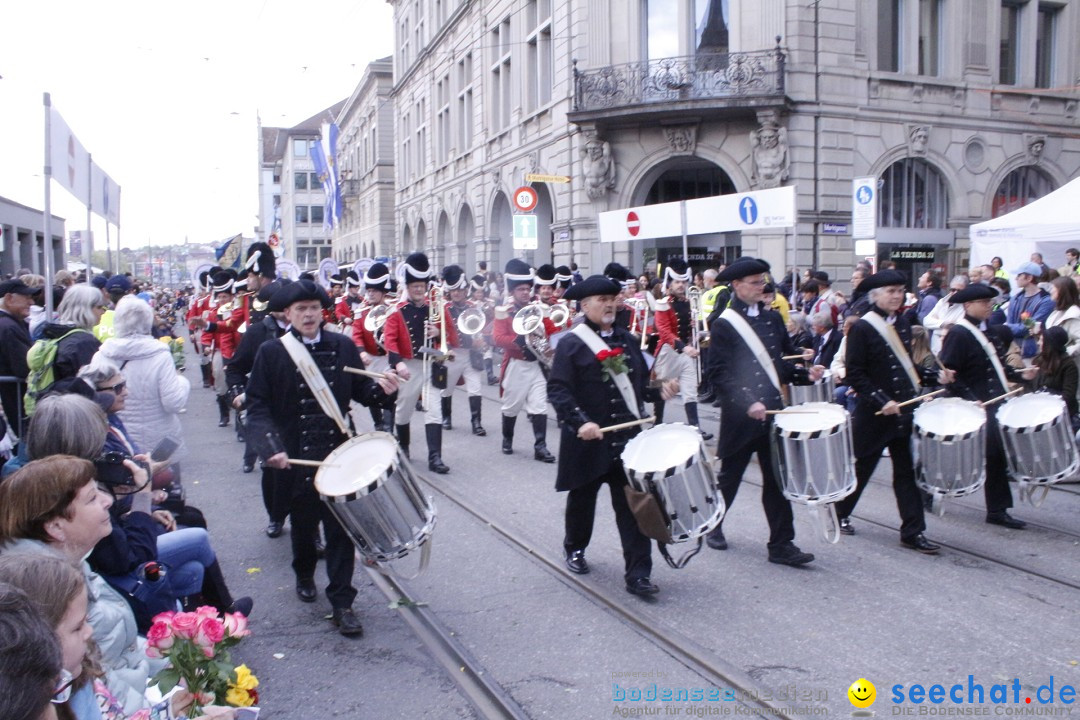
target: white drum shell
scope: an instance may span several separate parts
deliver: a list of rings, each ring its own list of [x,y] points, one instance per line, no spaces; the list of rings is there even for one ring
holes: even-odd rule
[[[717,526],[723,518],[725,507],[712,466],[712,462],[698,429],[681,423],[660,424],[641,433],[628,442],[621,455],[631,487],[644,492],[656,491],[668,520],[668,527],[674,543],[686,542],[704,535]]]
[[[808,403],[832,403],[834,398],[835,382],[831,370],[825,370],[821,379],[811,385],[789,385],[790,401],[792,406]]]
[[[997,419],[1011,475],[1015,480],[1032,484],[1047,484],[1057,482],[1074,474],[1080,466],[1080,458],[1065,403],[1060,397],[1047,393],[1036,393],[1013,398],[1004,403],[997,413]]]
[[[986,413],[978,404],[958,398],[941,398],[927,402],[916,409],[913,420],[916,449],[919,465],[917,484],[928,493],[945,497],[959,497],[973,493],[982,487],[986,478],[985,466],[986,440],[985,433]]]
[[[437,515],[431,497],[423,495],[416,477],[392,435],[382,432],[370,432],[361,434],[345,442],[329,454],[315,476],[315,488],[364,556],[374,562],[384,562],[400,558],[419,548],[431,537]]]
[[[813,505],[836,502],[855,491],[856,484],[849,413],[842,406],[829,402],[812,402],[787,408],[793,413],[775,415],[773,437],[779,477],[785,497],[800,504]]]

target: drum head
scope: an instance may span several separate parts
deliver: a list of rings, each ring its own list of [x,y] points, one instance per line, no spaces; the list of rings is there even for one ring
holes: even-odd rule
[[[976,403],[957,398],[941,398],[927,402],[916,409],[914,416],[914,423],[922,432],[938,436],[964,435],[979,430],[986,422],[985,410]]]
[[[997,414],[997,420],[1001,426],[1013,428],[1027,428],[1051,423],[1058,419],[1065,410],[1065,404],[1061,397],[1047,393],[1037,393],[1012,398],[1003,404]]]
[[[382,432],[371,432],[359,435],[342,444],[329,454],[315,475],[315,488],[323,496],[330,498],[345,498],[364,495],[372,491],[397,467],[398,445],[390,434]]]
[[[829,430],[843,424],[846,420],[847,413],[844,408],[834,403],[820,402],[808,402],[788,408],[790,414],[782,413],[773,416],[776,427],[786,434],[819,432]]]
[[[624,449],[621,457],[627,470],[640,474],[649,473],[662,473],[672,468],[685,466],[688,460],[695,457],[702,450],[702,437],[696,428],[680,423],[658,425],[642,432],[630,440]]]

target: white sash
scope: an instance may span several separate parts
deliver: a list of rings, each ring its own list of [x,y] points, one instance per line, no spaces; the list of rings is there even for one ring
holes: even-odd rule
[[[1003,390],[1008,390],[1008,382],[996,350],[992,344],[981,330],[967,321],[966,317],[959,320],[956,325],[961,326],[968,330],[980,344],[991,362],[997,374],[1002,386]]]
[[[633,387],[630,382],[627,373],[620,373],[608,372],[631,413],[637,418],[641,417],[638,408],[638,402]],[[571,331],[581,339],[595,354],[610,348],[592,329],[583,322],[575,326]]]
[[[720,318],[729,322],[740,336],[767,374],[777,390],[781,391],[781,384],[773,361],[757,334],[741,314],[733,308],[729,307],[721,313]]]
[[[894,326],[890,325],[876,312],[872,310],[862,316],[882,337],[886,342],[905,370],[916,394],[920,391],[921,382],[908,353],[905,349]]]
[[[307,383],[324,413],[334,421],[344,435],[350,437],[351,433],[334,396],[326,380],[311,356],[310,352],[305,349],[303,344],[290,332],[286,332],[281,338],[282,343]]]

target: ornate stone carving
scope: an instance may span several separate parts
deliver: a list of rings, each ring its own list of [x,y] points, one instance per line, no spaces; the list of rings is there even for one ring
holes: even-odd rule
[[[1045,135],[1035,134],[1026,134],[1024,136],[1024,146],[1028,164],[1034,165],[1040,162],[1044,152],[1046,140]]]
[[[917,156],[925,156],[928,150],[929,138],[931,127],[926,125],[908,125],[908,138],[909,154]]]
[[[789,176],[789,160],[786,128],[779,124],[778,115],[773,112],[759,114],[760,127],[750,132],[753,169],[751,181],[754,187],[765,189],[779,187]]]
[[[693,155],[696,148],[696,142],[697,124],[690,125],[664,126],[663,131],[671,149],[672,155]]]
[[[615,164],[610,143],[593,134],[588,136],[580,152],[583,160],[583,167],[582,174],[588,197],[593,200],[604,198],[608,192],[615,188]]]

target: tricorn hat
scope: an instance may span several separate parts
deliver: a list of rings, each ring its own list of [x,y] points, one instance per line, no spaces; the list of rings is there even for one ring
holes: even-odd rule
[[[748,256],[744,256],[737,259],[725,268],[716,278],[718,282],[729,282],[735,280],[741,279],[748,276],[767,273],[770,269],[770,265],[765,261]]]

